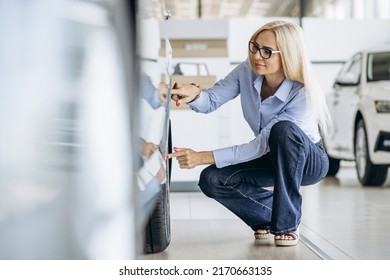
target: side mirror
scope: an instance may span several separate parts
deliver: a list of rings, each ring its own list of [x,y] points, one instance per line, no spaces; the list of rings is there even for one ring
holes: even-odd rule
[[[356,77],[351,73],[344,73],[336,78],[336,84],[340,85],[349,86],[357,85],[358,83],[358,77]]]

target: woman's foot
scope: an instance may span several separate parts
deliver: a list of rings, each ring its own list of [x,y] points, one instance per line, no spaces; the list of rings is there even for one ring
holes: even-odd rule
[[[296,245],[299,241],[299,235],[297,231],[294,232],[281,235],[275,235],[275,239],[274,237],[276,247],[277,246],[292,246]]]
[[[271,234],[269,229],[259,229],[254,232],[255,239],[266,239],[270,238]]]

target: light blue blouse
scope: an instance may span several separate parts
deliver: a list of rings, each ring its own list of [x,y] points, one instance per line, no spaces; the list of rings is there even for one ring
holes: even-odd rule
[[[198,99],[188,104],[192,110],[202,113],[208,113],[215,110],[225,103],[235,98],[240,95],[243,114],[245,119],[254,133],[255,138],[247,143],[219,149],[213,151],[215,161],[218,168],[224,167],[230,165],[248,161],[258,158],[269,152],[268,140],[272,126],[279,121],[286,120],[292,121],[300,127],[314,143],[320,141],[318,126],[310,110],[307,110],[306,101],[306,95],[302,84],[298,82],[285,79],[274,95],[261,102],[260,94],[261,86],[264,76],[259,76],[254,73],[248,60],[240,64],[234,69],[223,79],[216,83],[212,88],[202,91]]]

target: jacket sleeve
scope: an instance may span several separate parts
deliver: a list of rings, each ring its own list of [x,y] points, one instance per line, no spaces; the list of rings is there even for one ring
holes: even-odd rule
[[[240,93],[240,74],[242,74],[244,66],[243,62],[234,69],[223,79],[219,81],[212,87],[204,91],[202,91],[198,99],[192,102],[189,102],[188,104],[192,110],[202,113],[209,113],[214,111],[222,105],[238,96]]]

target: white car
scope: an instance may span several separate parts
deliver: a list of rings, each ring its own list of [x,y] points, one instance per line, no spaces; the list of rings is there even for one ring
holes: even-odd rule
[[[328,176],[333,176],[337,174],[340,164],[340,160],[355,161],[358,178],[363,186],[380,186],[385,182],[390,161],[390,45],[379,48],[367,49],[357,53],[345,63],[335,81],[332,93],[327,96],[328,105],[333,119],[333,123],[324,139],[325,147],[329,157],[330,164]]]

